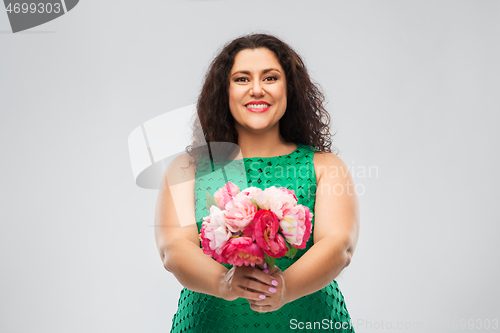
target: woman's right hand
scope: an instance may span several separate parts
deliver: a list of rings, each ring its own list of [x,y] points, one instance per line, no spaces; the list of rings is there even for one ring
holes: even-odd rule
[[[240,297],[256,301],[264,299],[266,294],[272,293],[276,292],[277,281],[270,275],[265,273],[257,268],[246,266],[234,266],[230,269],[221,275],[219,287],[219,291],[222,298],[228,301],[232,301]]]

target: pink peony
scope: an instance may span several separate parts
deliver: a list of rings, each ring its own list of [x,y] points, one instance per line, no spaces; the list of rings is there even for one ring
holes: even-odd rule
[[[297,247],[302,249],[305,248],[305,244],[308,240],[312,232],[312,222],[313,214],[309,209],[308,207],[304,206],[305,212],[305,226],[306,228],[303,239],[303,243],[300,246],[302,247]]]
[[[311,233],[312,226],[311,222],[313,214],[310,212],[309,208],[302,205],[298,205],[283,211],[283,217],[280,222],[281,232],[289,243],[295,247],[300,249],[304,249]]]
[[[257,264],[261,263],[264,259],[264,253],[260,247],[255,243],[254,243],[252,238],[242,236],[244,237],[235,237],[230,239],[226,245],[223,250],[222,255],[226,262],[234,266],[239,266]]]
[[[270,210],[262,209],[255,214],[253,221],[244,231],[245,236],[252,235],[252,239],[256,241],[256,242],[265,253],[272,257],[281,257],[285,255],[287,251],[285,240],[282,235],[278,233],[279,229],[279,221],[277,215]]]
[[[227,227],[231,232],[236,233],[242,231],[252,220],[257,211],[257,207],[256,206],[245,193],[241,192],[236,195],[233,199],[227,203],[225,208],[224,213],[226,219]]]
[[[283,219],[283,210],[291,208],[297,204],[296,198],[288,192],[278,188],[271,186],[255,196],[255,200],[259,206],[267,210],[270,210],[277,215],[278,219]]]
[[[254,198],[261,193],[262,193],[262,189],[255,187],[251,186],[253,187],[249,187],[243,190],[242,193],[244,193],[252,199],[256,199]]]
[[[226,204],[234,197],[240,192],[240,190],[238,186],[231,182],[227,182],[223,187],[217,190],[214,194],[214,198],[218,205],[221,209],[225,209]]]
[[[202,219],[204,219],[201,230],[201,240],[204,254],[213,256],[217,261],[221,262],[220,257],[223,248],[231,237],[232,233],[227,228],[224,212],[215,206],[211,206],[210,215]]]
[[[210,247],[210,240],[207,235],[207,229],[202,227],[201,232],[201,240],[203,253],[212,257],[218,261],[220,263],[224,263],[223,257]]]
[[[285,187],[276,187],[279,189],[292,196],[293,196],[294,200],[297,201],[298,201],[296,195],[295,197],[295,193],[294,190],[290,190]]]

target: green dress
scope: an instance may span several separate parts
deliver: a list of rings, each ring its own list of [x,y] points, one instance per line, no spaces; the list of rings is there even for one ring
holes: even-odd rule
[[[260,332],[310,332],[317,331],[354,332],[344,298],[336,281],[334,279],[330,284],[318,291],[286,304],[276,311],[263,313],[254,312],[246,299],[241,298],[231,301],[182,288],[178,304],[178,309],[173,317],[171,332]],[[229,180],[239,185],[240,190],[252,186],[264,189],[271,186],[284,187],[294,190],[299,204],[306,206],[314,213],[315,198],[317,185],[313,161],[313,155],[316,148],[299,143],[296,150],[290,154],[272,157],[259,157],[234,160],[234,164],[217,170],[217,164],[212,161],[201,161],[196,168],[195,193],[197,226],[200,232],[203,217],[209,215],[206,206],[206,191],[213,195],[215,191]],[[276,264],[283,272],[303,255],[314,244],[312,232],[304,250],[300,248],[292,260],[285,257],[276,259]],[[312,223],[314,231],[314,215]],[[228,268],[232,267],[228,264],[224,264]]]

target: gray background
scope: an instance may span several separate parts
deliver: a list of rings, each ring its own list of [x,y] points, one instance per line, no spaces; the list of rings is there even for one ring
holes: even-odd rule
[[[181,286],[163,267],[154,242],[152,226],[156,191],[137,187],[132,176],[127,145],[128,134],[143,122],[170,110],[195,103],[206,67],[223,43],[246,32],[269,32],[281,37],[302,55],[314,80],[320,84],[327,96],[340,157],[355,170],[354,179],[365,191],[360,197],[362,220],[358,246],[351,264],[337,279],[358,332],[382,331],[380,324],[419,323],[434,321],[499,319],[499,223],[498,189],[500,185],[498,147],[500,68],[500,2],[494,1],[124,1],[117,2],[85,0],[66,15],[23,33],[11,34],[6,12],[0,9],[0,143],[1,161],[0,190],[0,332],[168,332]],[[363,177],[356,172],[374,165],[379,172]],[[431,330],[424,327],[404,332],[450,332],[444,328]]]

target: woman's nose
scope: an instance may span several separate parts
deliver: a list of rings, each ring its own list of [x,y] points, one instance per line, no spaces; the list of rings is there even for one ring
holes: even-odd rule
[[[264,93],[263,88],[262,90],[261,83],[257,80],[255,80],[250,91],[250,94],[256,96],[262,96]]]

